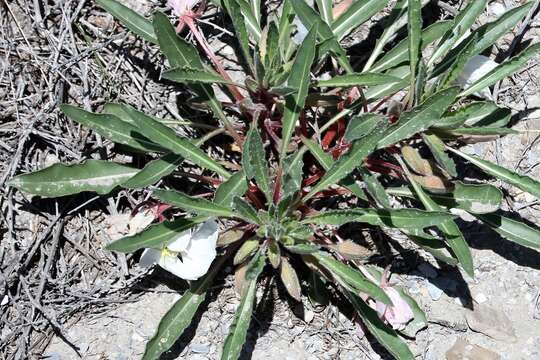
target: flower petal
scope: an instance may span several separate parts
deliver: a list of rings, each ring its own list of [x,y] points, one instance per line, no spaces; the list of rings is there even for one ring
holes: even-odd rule
[[[139,261],[139,266],[144,267],[150,267],[156,264],[159,260],[161,256],[161,251],[149,248],[148,248],[143,251],[143,252]]]
[[[463,71],[460,75],[456,81],[458,85],[465,89],[481,78],[496,67],[498,66],[498,63],[485,56],[481,55],[476,55],[471,58],[465,65]],[[488,88],[482,90],[474,94],[480,97],[491,99],[491,93]]]
[[[218,237],[218,224],[213,220],[208,220],[199,227],[199,229],[192,234],[190,245],[183,254],[182,261],[189,269],[189,275],[186,272],[185,276],[188,276],[194,280],[206,274],[210,266],[217,254],[216,249],[216,245]]]
[[[167,245],[167,249],[178,253],[185,252],[188,247],[190,243],[191,236],[192,230],[190,229],[178,234],[171,243]]]
[[[384,319],[391,325],[393,329],[403,329],[407,323],[413,319],[414,315],[410,307],[406,301],[402,298],[397,290],[391,287],[385,287],[384,290],[392,302],[393,306],[389,306],[386,311],[384,315]]]

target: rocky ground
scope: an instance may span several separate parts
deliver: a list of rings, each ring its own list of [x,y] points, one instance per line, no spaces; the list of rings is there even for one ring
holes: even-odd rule
[[[185,288],[159,269],[145,273],[128,257],[116,256],[101,249],[107,243],[105,214],[121,213],[144,198],[144,194],[122,194],[117,198],[85,198],[74,201],[34,201],[7,189],[2,189],[2,219],[0,261],[0,316],[1,322],[0,346],[2,358],[97,359],[139,359],[162,316]],[[58,115],[57,104],[74,99],[88,108],[106,101],[122,100],[155,114],[166,113],[174,108],[176,99],[164,85],[153,85],[153,72],[140,70],[153,67],[155,53],[120,31],[109,37],[115,25],[111,18],[86,1],[51,2],[36,12],[35,2],[16,0],[0,7],[0,19],[2,30],[0,68],[0,156],[1,184],[15,173],[39,168],[59,160],[70,161],[81,159],[91,149],[102,145],[99,137],[87,144],[87,133]],[[530,360],[540,357],[540,253],[510,243],[484,227],[463,221],[460,225],[473,249],[476,279],[469,279],[454,269],[439,264],[423,252],[397,255],[392,263],[393,281],[400,284],[419,301],[429,320],[429,326],[408,342],[418,359]],[[263,301],[258,304],[245,351],[245,359],[390,359],[378,345],[332,306],[314,309],[309,302],[291,305],[282,298],[282,289],[275,288],[271,294],[257,294]],[[468,145],[465,150],[540,179],[540,56],[498,88],[498,102],[513,109],[516,128],[523,132],[490,142]],[[171,359],[217,359],[238,302],[232,276],[224,274],[203,306],[207,309],[167,357]],[[513,212],[534,224],[540,224],[540,208],[538,200],[507,186],[504,210]],[[540,19],[533,16],[522,41],[540,42]],[[511,8],[515,1],[491,2],[483,20],[489,19],[500,7]],[[511,33],[492,50],[495,58],[511,47],[514,37]],[[154,3],[128,0],[130,6],[147,13]],[[445,2],[448,11],[457,6],[455,2]],[[102,72],[105,64],[115,72]],[[405,247],[409,245],[405,239],[397,239]],[[80,27],[69,25],[76,20]]]

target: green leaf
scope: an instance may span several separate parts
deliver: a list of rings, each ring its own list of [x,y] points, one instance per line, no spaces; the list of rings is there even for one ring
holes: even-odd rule
[[[255,209],[241,198],[236,195],[233,199],[233,204],[234,208],[238,213],[239,216],[249,222],[260,225],[262,224]]]
[[[240,5],[239,1],[233,0],[225,0],[224,4],[230,17],[232,21],[235,33],[239,43],[244,59],[246,63],[253,67],[253,63],[252,58],[250,52],[249,43],[249,39],[246,27],[246,24],[253,21],[252,19],[251,21],[243,15],[243,10]],[[257,29],[256,31],[259,35],[257,41],[260,41],[261,37],[260,26],[252,24],[252,29]],[[252,13],[249,11],[250,15]]]
[[[327,23],[327,24],[331,26],[333,22],[333,15],[332,11],[333,5],[333,1],[331,0],[316,0],[318,10],[323,21]]]
[[[253,7],[245,0],[236,0],[241,9],[241,10],[246,27],[254,38],[256,42],[260,42],[262,34],[260,23],[260,5],[259,0],[251,1],[252,6],[253,5],[259,4],[259,11],[255,12]]]
[[[491,127],[479,127],[469,128],[465,127],[461,128],[446,130],[433,130],[437,133],[442,137],[446,137],[442,135],[449,135],[450,137],[473,136],[502,136],[512,134],[517,134],[520,132],[509,128]]]
[[[99,6],[100,6],[116,18],[130,30],[136,34],[142,37],[146,40],[157,45],[157,39],[153,28],[152,23],[136,12],[123,5],[119,1],[113,0],[96,0]]]
[[[167,221],[154,225],[152,225],[136,235],[125,237],[113,242],[106,246],[107,250],[125,253],[133,252],[143,248],[150,248],[161,249],[174,240],[181,233],[208,219],[205,217],[196,217],[194,218],[187,218],[175,220],[171,222]]]
[[[328,25],[314,9],[314,8],[306,3],[305,0],[295,0],[291,2],[295,13],[299,18],[302,23],[307,29],[311,29],[313,26],[317,26],[317,34],[321,44],[319,51],[319,60],[322,60],[323,55],[330,51],[334,54],[342,67],[348,72],[354,72],[347,58],[347,54],[340,45],[329,25]]]
[[[500,179],[520,189],[533,195],[538,198],[540,198],[540,182],[530,177],[518,174],[503,167],[482,159],[473,155],[466,154],[453,148],[448,147],[447,149],[460,156],[481,169],[488,174]]]
[[[206,297],[207,291],[217,273],[220,269],[225,257],[222,257],[212,264],[208,273],[201,279],[193,283],[188,291],[185,292],[182,296],[167,312],[163,317],[160,322],[157,330],[153,336],[148,342],[142,360],[149,360],[159,359],[161,355],[172,347],[188,327],[190,325],[197,310]]]
[[[390,83],[382,85],[378,85],[370,87],[365,91],[365,96],[366,100],[371,101],[390,95],[392,95],[405,88],[406,88],[409,82],[410,70],[409,66],[401,66],[396,68],[388,70],[387,74],[398,77],[403,80],[398,83]],[[358,106],[362,106],[361,98],[357,102]]]
[[[384,128],[383,126],[379,126],[366,136],[354,142],[349,151],[340,157],[325,174],[306,196],[305,199],[309,199],[318,192],[327,188],[327,187],[336,183],[348,175],[357,167],[362,164],[364,160],[375,148],[382,136]]]
[[[457,176],[457,172],[455,162],[446,154],[444,144],[435,134],[423,134],[422,136],[425,143],[429,148],[434,157],[437,162],[450,176],[455,177]]]
[[[531,248],[536,250],[540,250],[540,231],[527,225],[522,222],[518,221],[502,216],[495,214],[486,214],[482,215],[474,215],[489,226],[495,231],[505,238],[520,245]]]
[[[333,22],[332,29],[335,35],[339,39],[341,39],[354,29],[358,27],[368,20],[374,15],[380,11],[385,7],[388,0],[368,0],[364,1],[357,1],[351,4],[346,11]]]
[[[220,83],[227,84],[231,83],[224,79],[218,74],[212,71],[204,69],[204,70],[188,67],[178,67],[171,70],[162,73],[162,77],[166,79],[180,83],[202,83],[209,84]]]
[[[382,25],[384,32],[378,40],[369,58],[364,66],[363,71],[369,71],[377,58],[383,50],[384,47],[401,27],[406,24],[407,20],[406,12],[407,13],[408,0],[397,0],[390,14],[386,17],[384,22]]]
[[[282,197],[284,198],[292,195],[299,191],[301,187],[303,173],[302,170],[304,164],[301,157],[300,158],[293,154],[285,158],[283,162],[282,188]]]
[[[133,119],[138,125],[140,132],[154,142],[160,145],[174,153],[182,156],[187,160],[206,169],[213,171],[226,178],[231,175],[220,165],[187,139],[179,137],[174,130],[169,127],[142,113],[129,109]]]
[[[439,58],[447,53],[457,42],[472,26],[478,17],[486,8],[487,0],[478,0],[476,1],[470,1],[464,9],[458,13],[453,22],[452,26],[444,35],[440,42],[435,49],[428,62],[428,67],[431,67]]]
[[[465,39],[461,43],[451,50],[435,68],[432,75],[436,76],[447,70],[454,61],[456,57],[463,49],[471,38],[478,36],[478,41],[471,56],[479,54],[495,43],[503,35],[516,25],[530,9],[533,6],[534,2],[529,2],[521,6],[512,9],[503,14],[500,18],[493,22],[487,23],[481,26],[475,30]]]
[[[57,197],[75,194],[85,191],[97,192],[99,194],[106,194],[125,181],[137,173],[137,169],[124,165],[108,161],[96,160],[87,160],[82,163],[73,165],[55,164],[44,169],[35,172],[18,175],[7,182],[7,185],[17,188],[28,193],[45,197]]]
[[[242,196],[246,192],[248,187],[243,169],[233,175],[219,186],[215,193],[213,202],[220,205],[227,207],[232,207],[234,196]]]
[[[375,311],[361,300],[358,296],[347,291],[344,292],[344,293],[360,316],[368,330],[384,348],[388,350],[397,360],[414,360],[415,358],[409,349],[406,343],[400,339],[396,332],[390,328],[380,319]]]
[[[467,96],[494,84],[498,81],[508,76],[521,68],[530,60],[535,57],[540,49],[540,44],[536,44],[527,48],[514,57],[499,65],[474,83],[472,84],[459,94],[459,96]]]
[[[456,59],[452,65],[448,70],[444,76],[439,82],[436,89],[442,89],[452,85],[458,79],[460,75],[462,75],[466,65],[473,55],[474,49],[478,40],[478,33],[468,41],[468,43],[463,48],[463,49],[456,57]]]
[[[310,79],[310,69],[315,56],[315,44],[317,29],[316,25],[310,29],[308,34],[302,43],[295,58],[287,84],[287,86],[297,89],[297,93],[286,97],[285,109],[282,119],[282,129],[281,154],[284,157],[287,151],[294,129],[295,125],[304,106],[308,90]]]
[[[495,186],[487,184],[465,184],[461,182],[456,182],[453,194],[454,201],[456,201],[459,208],[475,214],[482,214],[494,212],[499,209],[503,196],[502,192]]]
[[[173,153],[168,153],[160,158],[151,161],[146,164],[143,169],[138,172],[132,177],[120,185],[123,187],[133,189],[142,188],[151,185],[155,183],[164,177],[169,175],[184,161],[183,157]]]
[[[379,72],[396,66],[409,61],[409,38],[406,38],[390,50],[379,60],[371,67],[370,71]],[[421,34],[421,50],[425,49],[430,44],[442,36],[452,25],[452,21],[438,21],[424,29]]]
[[[422,103],[410,111],[402,114],[398,122],[387,129],[378,143],[377,148],[383,148],[408,138],[417,133],[425,130],[437,122],[446,109],[453,103],[459,91],[459,87],[452,87],[435,93]]]
[[[377,204],[384,208],[390,208],[390,200],[383,186],[379,181],[378,178],[367,169],[360,166],[359,170],[363,180],[366,185],[366,190],[371,197],[377,202]]]
[[[255,300],[257,280],[255,278],[247,284],[241,301],[236,312],[235,318],[229,329],[229,333],[225,341],[221,358],[223,360],[235,360],[239,359],[242,348],[246,340],[246,336],[251,320]]]
[[[408,0],[408,49],[411,78],[410,94],[412,95],[414,91],[414,84],[416,83],[416,79],[419,67],[419,62],[421,55],[421,44],[422,38],[421,34],[422,28],[421,0]]]
[[[269,172],[266,160],[266,155],[260,135],[256,127],[252,126],[247,135],[244,145],[242,156],[242,164],[247,178],[250,180],[254,178],[258,186],[265,195],[267,200],[270,202],[272,197],[271,195],[269,179]]]
[[[100,135],[117,143],[127,145],[135,149],[151,152],[152,151],[163,151],[163,148],[143,136],[138,128],[125,121],[113,115],[107,114],[98,114],[92,113],[71,105],[64,104],[59,107],[65,115],[76,122],[93,130]]]
[[[311,140],[306,138],[302,137],[302,141],[326,172],[331,168],[335,161],[330,154],[324,152],[324,150],[317,144]],[[367,197],[366,197],[362,188],[357,184],[353,178],[349,175],[344,178],[340,183],[354,194],[359,198],[363,200],[368,201]]]
[[[472,255],[470,249],[459,228],[453,220],[446,220],[438,224],[438,226],[443,233],[448,244],[455,254],[462,266],[465,272],[470,276],[474,278],[474,269]],[[410,179],[410,181],[418,197],[428,211],[443,211],[442,207],[435,203],[414,180]]]
[[[224,206],[222,206],[202,198],[198,198],[192,197],[177,191],[167,190],[154,190],[151,194],[163,202],[180,208],[186,211],[193,212],[197,214],[219,217],[221,216],[226,217],[236,217],[237,215],[230,209]]]
[[[154,13],[153,23],[161,51],[165,54],[172,68],[183,67],[188,67],[201,70],[205,69],[196,48],[183,39],[178,36],[175,29],[170,22],[167,16],[159,12]],[[200,97],[201,97],[212,110],[214,114],[225,126],[230,133],[233,128],[232,125],[224,113],[221,107],[221,103],[217,99],[211,86],[207,84],[190,84],[190,88]]]
[[[365,136],[375,129],[378,125],[387,121],[385,118],[380,115],[372,113],[366,113],[355,116],[350,119],[345,132],[344,137],[348,142],[352,142],[361,138]],[[334,163],[332,159],[330,163]]]
[[[249,239],[244,242],[238,250],[235,255],[233,260],[233,264],[236,265],[241,264],[259,248],[259,240],[255,239]]]
[[[385,74],[377,73],[350,73],[343,75],[339,75],[327,80],[319,80],[314,83],[314,86],[321,87],[346,87],[365,86],[369,86],[392,83],[397,83],[401,81],[401,79],[397,77]]]
[[[450,128],[456,128],[465,124],[470,125],[474,125],[484,118],[498,109],[495,103],[491,102],[473,102],[453,112],[448,113],[443,116],[437,124],[433,125],[434,128],[441,128],[445,129]]]
[[[305,218],[301,223],[309,223],[321,225],[332,225],[339,226],[351,222],[362,222],[377,226],[384,226],[394,228],[422,228],[437,225],[444,221],[450,221],[455,217],[448,213],[440,211],[442,209],[431,211],[426,211],[414,209],[358,209],[340,210],[330,210],[314,215]]]
[[[343,282],[358,291],[367,294],[375,299],[387,304],[391,304],[391,301],[385,293],[379,286],[368,280],[363,273],[322,252],[321,252],[311,254],[316,258],[320,264],[335,276],[337,281]]]

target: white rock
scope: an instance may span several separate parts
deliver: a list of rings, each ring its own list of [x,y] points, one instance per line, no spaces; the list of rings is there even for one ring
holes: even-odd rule
[[[487,296],[483,293],[479,293],[475,295],[474,298],[475,301],[480,304],[486,302],[488,300]]]
[[[8,304],[9,300],[9,297],[6,295],[5,295],[0,303],[1,306],[3,306],[7,304]]]
[[[494,3],[492,3],[489,7],[489,11],[492,15],[499,16],[503,15],[506,11],[506,9],[504,5],[500,3],[496,2]]]
[[[436,301],[440,299],[443,293],[443,290],[442,290],[435,285],[429,282],[427,284],[427,289],[429,294],[432,299],[432,300]]]

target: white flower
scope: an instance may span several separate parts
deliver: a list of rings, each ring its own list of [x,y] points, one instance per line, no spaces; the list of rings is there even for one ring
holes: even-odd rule
[[[385,320],[396,330],[402,330],[407,326],[405,325],[415,317],[409,305],[401,296],[397,290],[392,287],[388,286],[383,288],[383,290],[390,299],[393,305],[388,306],[378,301],[376,303],[376,310],[380,317]]]
[[[179,17],[186,15],[187,13],[191,11],[194,6],[200,1],[198,0],[168,0],[166,5],[173,9],[174,14]]]
[[[463,89],[466,89],[474,83],[492,70],[499,64],[485,56],[481,55],[476,55],[471,58],[465,65],[463,71],[460,75],[456,81]],[[474,94],[482,98],[491,99],[492,97],[489,88],[485,88]]]
[[[216,256],[216,245],[218,237],[218,223],[214,220],[209,220],[202,224],[194,231],[190,230],[185,231],[180,234],[167,246],[159,250],[150,248],[144,250],[140,260],[139,265],[143,267],[150,267],[156,264],[173,274],[186,280],[196,280],[206,274],[212,262]]]

